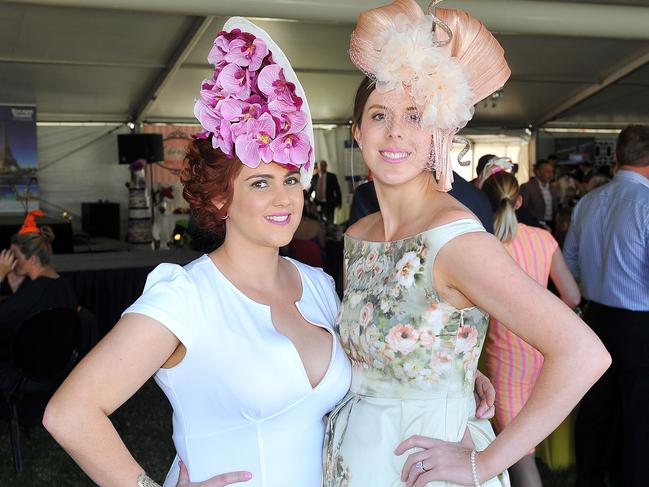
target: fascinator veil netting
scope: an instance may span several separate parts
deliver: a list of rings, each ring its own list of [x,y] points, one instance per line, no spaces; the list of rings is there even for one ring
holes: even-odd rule
[[[429,163],[436,175],[438,191],[450,191],[453,178],[450,157],[453,141],[458,131],[466,125],[473,115],[473,106],[502,87],[511,74],[500,44],[482,23],[461,10],[434,7],[442,0],[432,1],[426,15],[414,0],[396,0],[390,4],[361,13],[350,41],[350,58],[359,69],[376,82],[376,89],[385,92],[395,89],[404,89],[414,100],[421,115],[421,127],[432,134]]]

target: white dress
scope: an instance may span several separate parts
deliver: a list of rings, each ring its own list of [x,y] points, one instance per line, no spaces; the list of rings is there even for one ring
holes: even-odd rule
[[[240,291],[221,273],[208,256],[204,255],[183,268],[172,264],[161,264],[148,277],[143,295],[123,313],[138,313],[154,318],[174,333],[187,349],[185,357],[176,367],[157,371],[155,379],[173,406],[173,440],[178,456],[187,465],[191,481],[201,481],[225,472],[244,470],[252,472],[252,480],[241,485],[253,487],[318,487],[322,478],[322,448],[325,425],[322,419],[348,391],[351,374],[350,365],[333,329],[339,303],[331,278],[322,271],[288,259],[300,272],[303,294],[296,306],[306,320],[331,332],[333,345],[330,362],[325,376],[314,389],[311,385],[300,357],[293,343],[273,326],[269,307],[251,300]],[[175,486],[178,474],[177,457],[167,476],[164,487]]]

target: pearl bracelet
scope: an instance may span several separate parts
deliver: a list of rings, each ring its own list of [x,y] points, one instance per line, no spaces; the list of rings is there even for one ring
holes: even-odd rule
[[[478,476],[477,471],[476,460],[477,452],[475,449],[471,451],[470,457],[472,473],[473,477],[474,487],[480,487],[481,485]]]

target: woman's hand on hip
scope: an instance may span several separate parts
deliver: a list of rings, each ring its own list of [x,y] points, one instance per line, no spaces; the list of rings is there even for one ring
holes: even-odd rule
[[[462,485],[470,486],[474,485],[471,464],[471,452],[473,448],[473,443],[467,430],[461,443],[454,443],[417,435],[409,437],[398,446],[395,451],[395,455],[401,455],[414,448],[422,450],[410,454],[407,459],[402,470],[401,479],[407,487],[423,487],[433,481],[444,481]]]
[[[176,487],[222,487],[233,484],[249,481],[252,477],[251,472],[242,471],[230,472],[216,476],[202,482],[189,482],[189,475],[186,467],[182,461],[180,461],[179,466],[180,470],[179,477]]]

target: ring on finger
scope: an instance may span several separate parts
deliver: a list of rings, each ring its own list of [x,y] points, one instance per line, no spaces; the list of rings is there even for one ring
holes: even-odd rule
[[[427,471],[427,470],[424,466],[424,462],[420,460],[414,466],[422,471]]]

